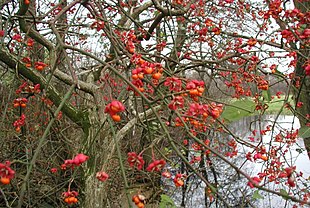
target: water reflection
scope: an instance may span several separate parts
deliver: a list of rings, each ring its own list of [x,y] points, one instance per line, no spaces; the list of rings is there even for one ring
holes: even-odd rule
[[[263,199],[253,199],[253,194],[256,189],[251,189],[247,184],[247,180],[240,176],[228,165],[216,157],[210,157],[213,164],[214,170],[211,170],[210,166],[206,168],[205,175],[210,183],[216,180],[218,185],[217,190],[223,198],[226,204],[218,200],[214,200],[205,190],[206,186],[197,176],[192,175],[188,178],[186,191],[184,188],[176,188],[171,179],[163,179],[165,190],[173,199],[178,207],[202,208],[209,207],[286,207],[293,207],[292,203],[280,197],[262,192],[258,192]],[[299,123],[296,117],[292,116],[266,116],[262,117],[258,116],[252,116],[233,123],[228,126],[229,130],[235,135],[255,145],[264,143],[267,150],[271,147],[269,145],[272,138],[281,131],[295,129],[299,129]],[[303,141],[302,139],[298,139],[296,143],[290,147],[288,152],[285,155],[287,166],[296,166],[296,172],[302,171],[304,179],[310,177],[310,162],[306,153]],[[251,176],[255,176],[264,169],[264,161],[253,163],[245,159],[245,154],[254,150],[248,147],[238,144],[238,156],[229,160]],[[266,186],[271,189],[279,191],[282,188],[287,190],[287,186],[283,187],[271,183]],[[228,138],[226,136],[215,134],[213,136],[223,140]],[[264,131],[268,125],[273,131]],[[174,175],[181,170],[171,170]],[[272,145],[278,145],[273,140]],[[252,132],[256,129],[254,136]],[[309,187],[309,183],[306,185]]]

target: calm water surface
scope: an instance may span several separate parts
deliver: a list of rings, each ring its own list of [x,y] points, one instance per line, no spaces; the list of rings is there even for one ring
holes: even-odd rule
[[[242,207],[277,208],[292,207],[292,203],[287,201],[282,198],[271,194],[267,194],[260,191],[259,193],[264,199],[252,200],[246,205],[241,205],[245,198],[253,199],[252,194],[257,189],[252,189],[247,186],[247,180],[237,175],[235,171],[226,164],[216,158],[211,158],[217,173],[217,179],[221,187],[218,191],[232,207]],[[257,116],[253,116],[240,120],[229,125],[229,129],[237,136],[256,145],[261,138],[267,149],[269,148],[269,143],[272,137],[278,133],[282,129],[299,129],[300,126],[297,118],[292,116],[280,116],[277,118],[275,116],[265,116],[261,118]],[[188,182],[188,186],[184,197],[182,193],[182,188],[175,188],[175,187],[171,179],[163,179],[164,186],[167,193],[174,200],[177,207],[181,207],[182,197],[184,200],[186,208],[205,208],[205,184],[197,178],[191,177]],[[305,179],[310,176],[310,161],[306,153],[303,141],[302,139],[298,139],[296,143],[290,147],[290,151],[285,154],[286,162],[285,160],[286,166],[296,166],[296,172],[302,171]],[[264,169],[264,162],[254,163],[244,160],[244,154],[251,151],[252,149],[246,146],[238,145],[239,157],[238,156],[230,160],[248,174],[252,176],[255,176]],[[249,140],[249,137],[253,137],[252,130],[261,128],[264,129],[268,125],[273,125],[276,118],[277,122],[274,132],[267,132],[266,135],[256,135],[254,142]],[[282,188],[287,190],[287,186],[283,187],[270,182],[269,187],[271,189],[278,190]],[[208,169],[207,172],[209,181],[214,180],[212,172]],[[213,203],[208,205],[208,207],[227,207],[227,206]],[[279,144],[273,142],[273,145],[281,145]],[[173,174],[177,173],[171,169]],[[307,185],[309,188],[309,180]]]

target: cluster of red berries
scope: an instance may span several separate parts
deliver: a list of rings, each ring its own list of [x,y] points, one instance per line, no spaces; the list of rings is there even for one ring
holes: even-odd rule
[[[129,151],[127,160],[128,162],[130,167],[134,167],[136,166],[138,170],[141,170],[143,167],[145,163],[145,161],[144,161],[142,156],[139,154],[138,156],[136,152],[130,152]]]
[[[63,163],[61,166],[62,169],[66,169],[68,167],[74,168],[75,166],[79,166],[83,163],[89,159],[89,157],[81,153],[77,155],[72,159],[69,159],[64,161],[64,165]]]
[[[152,85],[156,86],[163,75],[163,73],[164,69],[160,63],[154,63],[144,60],[140,54],[134,54],[131,58],[131,63],[135,65],[135,67],[132,71],[132,84],[136,87],[137,87],[140,92],[144,92],[146,91],[150,93],[153,93],[154,89],[151,85],[145,82],[144,78],[151,77]],[[137,96],[140,94],[131,87],[128,87],[128,90],[135,91],[135,95]]]
[[[176,187],[179,187],[184,185],[184,179],[183,181],[184,175],[179,173],[177,174],[176,174],[173,180],[174,183]]]
[[[14,100],[13,103],[14,108],[20,107],[25,108],[26,107],[26,103],[28,102],[27,98],[18,98]]]
[[[138,194],[139,195],[134,195],[132,198],[132,200],[138,208],[144,208],[145,206],[145,196]]]
[[[100,171],[96,173],[96,178],[100,181],[104,182],[105,181],[109,178],[109,176],[106,172],[102,171]]]
[[[195,100],[197,100],[197,97],[202,96],[203,93],[205,88],[204,87],[204,83],[205,82],[196,80],[193,80],[189,81],[186,85],[186,89],[189,90],[189,93],[191,97]]]
[[[25,121],[26,117],[25,114],[22,114],[18,120],[14,121],[13,125],[15,128],[16,132],[20,132],[21,131],[21,127],[25,125]]]
[[[5,163],[0,163],[0,183],[4,185],[6,185],[10,183],[11,179],[13,179],[15,175],[15,171],[10,168],[10,163],[11,165],[10,161],[5,161]]]
[[[61,165],[61,169],[65,170],[67,167],[71,167],[72,169],[77,166],[79,166],[83,163],[87,161],[89,158],[89,156],[82,154],[84,153],[79,153],[72,159],[65,160],[63,164]],[[67,192],[63,192],[62,195],[64,202],[70,205],[78,202],[78,197],[77,199],[78,193],[77,191],[70,191],[70,185]],[[100,171],[96,173],[96,178],[100,181],[106,181],[109,177],[109,176],[106,172],[102,171]],[[50,172],[55,173],[59,170],[56,168],[51,168]]]
[[[293,167],[288,167],[284,169],[285,170],[281,172],[278,177],[281,178],[287,178],[287,183],[290,187],[294,187],[296,186],[294,173],[296,169],[296,166],[291,166]]]
[[[145,169],[150,172],[155,171],[159,172],[165,165],[166,163],[166,161],[162,159],[160,160],[154,160],[151,164],[150,162],[149,166]]]
[[[74,204],[78,202],[77,195],[78,197],[78,192],[74,191],[68,191],[66,192],[65,192],[62,194],[64,198],[64,202],[66,202],[68,204]]]
[[[43,71],[47,66],[48,65],[43,62],[38,61],[40,62],[35,62],[34,64],[34,68],[39,71]],[[29,68],[30,67],[32,66],[32,61],[30,57],[24,57],[20,60],[25,64],[25,66]]]
[[[264,90],[268,90],[269,86],[269,85],[267,80],[262,80],[258,82],[258,89]]]
[[[35,62],[35,69],[37,69],[39,71],[43,71],[44,69],[44,68],[48,65],[43,62]]]
[[[18,95],[22,93],[23,92],[30,94],[37,94],[41,92],[40,88],[40,84],[38,84],[32,85],[26,82],[23,82],[18,88],[15,93]]]
[[[41,92],[40,88],[40,84],[32,85],[28,84],[27,82],[23,82],[16,91],[17,96],[18,95],[22,93],[27,93],[32,94],[39,93]],[[25,125],[25,121],[26,117],[25,114],[21,114],[18,120],[17,120],[13,122],[13,126],[15,127],[16,132],[20,132],[21,131],[21,127]],[[14,108],[19,108],[17,107],[24,108],[27,106],[28,100],[28,99],[24,97],[20,97],[15,99],[14,98],[13,104]]]
[[[130,166],[131,167],[135,167],[139,170],[141,170],[143,167],[145,163],[142,156],[141,155],[142,153],[139,154],[139,155],[135,152],[130,152],[127,154],[128,156],[127,160]],[[162,168],[166,165],[166,161],[162,159],[161,160],[157,160],[153,159],[153,162],[149,164],[146,170],[150,172],[157,171],[157,172],[161,171]]]
[[[121,119],[120,115],[118,113],[125,111],[125,107],[124,106],[120,101],[115,100],[113,101],[107,105],[104,112],[107,113],[109,113],[111,117],[114,121],[119,122]]]

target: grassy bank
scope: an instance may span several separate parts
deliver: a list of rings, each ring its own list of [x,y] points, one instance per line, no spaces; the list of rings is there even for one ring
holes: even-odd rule
[[[227,121],[227,122],[231,122],[236,121],[244,117],[250,116],[259,114],[259,111],[255,111],[255,104],[252,100],[248,99],[245,99],[241,100],[233,100],[228,104],[230,105],[226,105],[221,117]],[[275,98],[273,99],[269,102],[265,102],[268,106],[267,110],[266,110],[265,114],[278,114],[279,112],[284,115],[292,115],[291,111],[283,107],[284,103],[284,97],[280,97],[282,98]],[[293,101],[291,98],[287,101],[293,105]]]

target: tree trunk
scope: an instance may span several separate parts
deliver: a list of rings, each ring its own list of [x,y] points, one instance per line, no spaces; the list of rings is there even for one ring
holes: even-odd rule
[[[107,159],[107,153],[109,152],[107,148],[110,140],[111,140],[109,135],[104,134],[104,126],[101,126],[105,119],[102,108],[103,105],[100,103],[95,103],[98,105],[94,105],[93,101],[96,100],[100,102],[100,94],[95,94],[93,98],[90,94],[86,94],[87,101],[86,104],[88,111],[88,116],[90,123],[89,127],[84,130],[84,137],[81,145],[83,149],[87,154],[90,158],[87,164],[87,170],[84,174],[84,190],[85,190],[84,194],[83,207],[88,208],[95,208],[108,207],[107,204],[108,193],[106,184],[98,180],[95,176],[97,171],[101,171],[95,167],[102,166],[103,161]],[[94,77],[93,72],[87,76],[86,82],[90,83],[94,83]],[[97,108],[99,109],[97,112]]]
[[[297,115],[301,125],[301,127],[306,126],[307,123],[309,123],[309,119],[307,119],[307,115],[310,115],[310,76],[305,76],[305,72],[304,65],[309,59],[310,52],[309,51],[309,46],[305,45],[301,47],[305,47],[299,49],[297,55],[297,63],[295,71],[295,76],[301,78],[300,83],[300,88],[294,88],[293,92],[295,101],[295,103],[301,102],[304,104],[300,107],[296,109],[298,114]],[[308,1],[300,1],[296,0],[295,2],[294,0],[295,7],[305,14],[307,13],[310,7],[310,2]],[[310,157],[310,138],[308,137],[309,138],[304,138],[304,141],[306,149],[308,153],[309,159]]]
[[[306,126],[309,121],[307,118],[307,115],[310,115],[310,77],[303,74],[305,74],[303,66],[306,62],[306,61],[309,57],[309,53],[310,52],[305,49],[303,50],[299,50],[299,51],[302,55],[298,54],[296,70],[296,72],[295,76],[301,78],[300,83],[300,87],[293,90],[295,103],[301,102],[303,106],[299,107],[296,107],[297,115],[298,118],[300,122],[301,127]],[[304,141],[306,149],[308,153],[309,159],[310,157],[310,138],[308,137],[309,138],[304,138]]]

